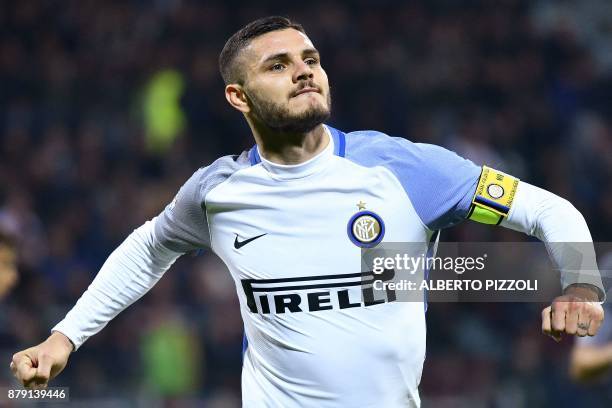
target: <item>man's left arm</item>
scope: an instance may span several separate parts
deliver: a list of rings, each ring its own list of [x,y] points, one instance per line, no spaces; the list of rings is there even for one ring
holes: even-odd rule
[[[575,334],[580,336],[595,335],[603,320],[603,311],[599,302],[604,300],[605,294],[597,265],[591,236],[583,216],[571,203],[547,191],[485,166],[481,167],[440,146],[422,143],[414,143],[402,138],[378,139],[377,150],[370,148],[364,158],[376,158],[391,170],[400,180],[423,224],[432,231],[454,226],[467,218],[485,224],[501,225],[537,237],[544,242],[554,263],[560,269],[563,295],[555,299],[550,307],[543,310],[543,331],[559,340],[562,333]]]
[[[556,298],[542,313],[542,331],[559,341],[563,333],[581,336],[592,336],[597,332],[603,321],[604,313],[600,302],[604,301],[605,293],[597,266],[595,253],[590,232],[583,216],[570,202],[548,191],[518,180],[513,177],[483,166],[483,171],[477,187],[472,210],[468,217],[481,222],[494,223],[497,215],[499,225],[534,236],[545,243],[552,261],[560,271],[563,295]],[[503,192],[505,197],[501,200],[495,198]]]

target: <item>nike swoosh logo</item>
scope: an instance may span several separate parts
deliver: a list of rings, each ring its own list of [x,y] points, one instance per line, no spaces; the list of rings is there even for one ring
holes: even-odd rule
[[[244,240],[245,241],[240,241],[238,240],[238,236],[236,233],[236,237],[234,243],[234,247],[235,249],[239,249],[249,243],[265,235],[267,235],[267,233],[265,233],[260,235]]]

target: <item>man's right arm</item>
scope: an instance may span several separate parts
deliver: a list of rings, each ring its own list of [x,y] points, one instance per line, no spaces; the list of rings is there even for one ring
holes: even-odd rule
[[[88,288],[62,321],[52,329],[52,333],[44,342],[14,354],[10,366],[15,377],[27,388],[42,388],[47,386],[48,382],[63,370],[72,351],[76,351],[88,338],[97,333],[113,318],[147,292],[159,280],[181,253],[167,248],[155,238],[155,224],[159,218],[155,218],[135,230],[108,258]]]
[[[62,321],[53,327],[51,337],[38,345],[16,353],[10,365],[14,375],[25,387],[43,387],[64,368],[71,352],[68,340],[72,343],[74,352],[90,337],[98,332],[107,325],[109,321],[151,289],[181,254],[200,248],[209,246],[208,228],[203,207],[202,176],[205,169],[200,169],[182,186],[172,203],[168,205],[162,213],[133,231],[126,239],[108,258],[88,288]]]
[[[64,334],[73,343],[75,351],[90,337],[104,328],[109,321],[151,289],[182,253],[168,249],[155,238],[155,223],[158,219],[154,218],[132,232],[127,238],[108,258],[93,281],[64,319],[51,330]]]
[[[77,350],[86,339],[100,331],[109,321],[151,289],[181,254],[200,248],[209,246],[208,229],[202,203],[204,198],[202,190],[205,168],[201,168],[182,186],[174,199],[158,216],[142,225],[130,234],[127,238],[109,257],[89,287],[62,321],[51,330],[62,333],[69,338]]]

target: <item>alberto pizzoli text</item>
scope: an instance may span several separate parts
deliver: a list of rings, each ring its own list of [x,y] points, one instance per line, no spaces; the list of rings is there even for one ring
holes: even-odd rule
[[[374,290],[424,291],[483,291],[538,291],[538,284],[537,280],[504,280],[506,279],[468,280],[448,279],[446,280],[423,280],[419,283],[414,281],[406,280],[402,280],[395,282],[391,282],[379,280],[374,280],[373,284]]]

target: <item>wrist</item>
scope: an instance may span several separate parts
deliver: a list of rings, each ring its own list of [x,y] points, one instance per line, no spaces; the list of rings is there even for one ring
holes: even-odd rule
[[[70,339],[65,335],[62,333],[58,331],[53,331],[51,335],[49,336],[48,340],[54,343],[55,344],[59,344],[61,347],[65,348],[68,353],[70,353],[74,351],[74,345]]]
[[[599,288],[595,286],[590,284],[580,283],[576,283],[568,286],[563,291],[564,295],[571,295],[585,301],[600,302],[600,292]]]

